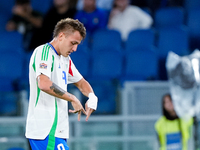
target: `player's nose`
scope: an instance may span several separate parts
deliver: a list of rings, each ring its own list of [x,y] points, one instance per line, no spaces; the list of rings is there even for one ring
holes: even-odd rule
[[[74,45],[72,49],[74,53],[77,49],[78,45]]]

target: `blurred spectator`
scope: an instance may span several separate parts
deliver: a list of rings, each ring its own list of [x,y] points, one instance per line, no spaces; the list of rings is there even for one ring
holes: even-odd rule
[[[176,113],[172,102],[171,95],[169,94],[165,94],[162,99],[162,104],[163,114],[155,124],[155,128],[158,135],[160,147],[160,150],[169,150],[167,149],[174,150],[188,150],[189,140],[191,137],[192,132],[193,118],[192,118],[188,120],[187,121],[179,118]]]
[[[103,9],[110,10],[112,9],[113,0],[97,0],[97,5],[98,7]]]
[[[113,6],[112,10],[110,14],[108,28],[118,30],[121,34],[123,42],[124,41],[126,40],[130,32],[130,31],[138,29],[145,29],[150,28],[153,22],[153,20],[151,16],[138,7],[137,6],[133,6],[129,4],[129,0],[114,0]]]
[[[88,33],[92,33],[96,30],[102,28],[106,28],[108,20],[108,13],[103,9],[98,8],[96,5],[96,0],[84,0],[83,6],[83,10],[79,10],[75,16],[75,18],[82,22],[86,28],[87,32]]]
[[[44,17],[43,21],[42,26],[34,35],[33,39],[31,43],[30,48],[33,49],[37,46],[41,44],[49,42],[52,38],[53,35],[52,34],[55,26],[57,22],[61,20],[61,19],[68,18],[74,18],[74,16],[76,12],[76,8],[72,7],[70,7],[69,0],[53,0],[53,5],[52,7],[47,13]],[[39,37],[41,38],[38,38]]]
[[[12,9],[13,16],[12,17],[8,22],[6,25],[6,30],[9,31],[17,30],[19,32],[24,35],[24,40],[23,45],[25,50],[27,50],[29,49],[29,45],[33,34],[37,28],[41,27],[42,23],[42,15],[38,12],[33,10],[31,6],[30,0],[16,0],[15,3],[15,4]]]
[[[101,8],[109,11],[110,9],[111,11],[113,0],[96,0],[96,6],[99,8]],[[83,1],[85,0],[78,0],[77,7],[78,10],[82,10],[83,8]]]

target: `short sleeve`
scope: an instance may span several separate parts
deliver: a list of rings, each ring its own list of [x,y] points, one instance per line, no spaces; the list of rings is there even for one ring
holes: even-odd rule
[[[44,45],[38,48],[37,53],[36,51],[36,55],[34,59],[36,67],[36,77],[41,74],[43,74],[47,76],[51,79],[51,75],[52,59],[52,55],[50,53],[50,46],[46,44],[47,45]]]

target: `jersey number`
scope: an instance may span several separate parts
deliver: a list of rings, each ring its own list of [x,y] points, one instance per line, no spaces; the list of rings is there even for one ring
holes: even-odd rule
[[[64,146],[61,142],[61,144],[58,144],[57,147],[58,150],[65,150]]]
[[[61,72],[63,73],[63,78],[62,76],[63,80],[65,80],[65,84],[67,84],[67,79],[66,72],[65,71]]]

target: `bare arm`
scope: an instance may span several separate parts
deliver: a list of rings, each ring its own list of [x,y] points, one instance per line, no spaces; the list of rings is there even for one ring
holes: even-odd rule
[[[73,84],[83,93],[83,96],[84,94],[87,98],[89,95],[89,93],[94,93],[92,88],[90,84],[83,78],[81,80],[76,83]]]
[[[108,26],[111,30],[113,28],[112,21],[113,17],[114,17],[119,13],[121,12],[116,8],[114,8],[111,12],[109,16],[108,25]]]
[[[91,105],[91,101],[93,101],[92,104],[97,103],[94,105],[98,105],[97,104],[98,99],[97,98],[94,94],[94,92],[90,84],[83,78],[78,82],[73,84],[84,94],[82,95],[84,95],[88,97],[89,97],[89,98],[85,105],[86,114],[87,114],[86,120],[87,122],[92,112],[93,112],[97,109],[95,108],[96,109],[91,109],[94,107],[90,107]]]
[[[38,83],[38,87],[43,91],[51,95],[65,100],[68,101],[72,102],[73,101],[76,99],[75,96],[67,92],[58,86],[54,83],[45,75],[41,74],[42,75],[39,75],[37,79]]]
[[[38,28],[41,27],[42,23],[42,18],[40,17],[35,17],[29,14],[25,15],[26,20],[28,20],[33,26]]]

